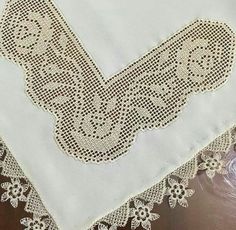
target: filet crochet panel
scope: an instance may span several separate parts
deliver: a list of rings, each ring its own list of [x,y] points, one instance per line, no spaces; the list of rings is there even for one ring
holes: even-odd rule
[[[62,150],[68,154],[85,162],[102,162],[111,161],[126,153],[131,145],[138,131],[145,129],[150,129],[164,127],[176,118],[186,103],[189,96],[193,94],[215,89],[224,83],[229,75],[232,66],[235,48],[235,35],[228,26],[222,23],[206,21],[197,21],[189,25],[111,78],[106,81],[100,71],[78,40],[52,2],[48,0],[9,0],[2,19],[0,30],[0,51],[3,56],[21,65],[24,69],[26,74],[27,92],[33,102],[55,115],[56,121],[55,138]]]

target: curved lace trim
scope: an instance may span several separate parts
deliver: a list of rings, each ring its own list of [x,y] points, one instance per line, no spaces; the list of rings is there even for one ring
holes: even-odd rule
[[[191,160],[173,172],[161,181],[145,191],[129,200],[118,209],[104,217],[95,223],[90,229],[107,230],[115,230],[119,227],[123,227],[127,225],[129,218],[132,218],[131,225],[131,229],[135,229],[140,225],[147,230],[151,229],[151,222],[160,218],[159,214],[152,212],[154,204],[161,204],[166,196],[168,197],[169,204],[171,208],[175,208],[178,204],[184,207],[188,207],[188,198],[194,194],[194,190],[188,187],[188,181],[196,176],[199,170],[205,170],[206,174],[209,178],[213,178],[216,173],[221,174],[226,174],[225,163],[226,165],[224,158],[232,144],[236,142],[236,128],[234,127],[217,138],[205,148],[201,151]],[[42,230],[59,230],[53,219],[45,208],[38,194],[19,166],[15,159],[1,139],[0,140],[0,161],[1,175],[8,177],[10,182],[5,182],[1,183],[1,187],[6,191],[1,196],[1,202],[9,202],[15,208],[17,208],[19,202],[25,203],[24,210],[29,213],[33,213],[33,219],[26,217],[19,221],[28,229],[29,226],[35,226],[35,228],[40,224]]]
[[[222,23],[206,21],[197,21],[187,26],[179,32],[110,79],[105,81],[101,73],[50,0],[9,0],[1,23],[0,50],[3,56],[23,66],[26,74],[27,92],[35,104],[39,105],[56,116],[56,128],[55,135],[57,142],[64,152],[85,162],[101,162],[112,161],[127,152],[139,130],[143,129],[164,127],[176,118],[186,103],[189,96],[193,94],[215,89],[224,83],[228,77],[231,69],[235,50],[235,35],[227,25]]]
[[[33,214],[33,219],[26,217],[19,221],[24,225],[26,230],[34,229],[47,230],[59,230],[56,224],[51,216],[47,211],[40,198],[37,192],[33,186],[27,178],[13,156],[8,149],[2,139],[0,139],[0,165],[1,175],[10,178],[9,182],[1,183],[1,187],[6,191],[1,195],[1,202],[10,202],[13,208],[17,208],[19,202],[24,203],[24,210],[28,213]]]
[[[199,170],[204,170],[207,176],[211,179],[217,174],[227,174],[227,170],[225,168],[226,163],[224,159],[228,152],[231,145],[236,142],[236,128],[234,127],[216,139],[201,151],[191,160],[164,178],[163,180],[147,190],[129,200],[122,206],[98,221],[89,229],[91,230],[95,229],[102,230],[117,229],[117,227],[123,227],[127,225],[130,217],[131,219],[131,229],[135,229],[140,226],[147,230],[151,230],[151,222],[162,217],[158,214],[152,212],[153,206],[161,204],[166,196],[168,200],[170,208],[174,208],[178,205],[184,207],[188,207],[188,198],[194,195],[194,190],[188,187],[189,181],[194,178]]]
[[[217,174],[226,174],[225,163],[224,159],[231,145],[236,142],[236,128],[234,127],[216,139],[200,152],[192,159],[169,175],[160,182],[129,200],[118,209],[104,217],[95,223],[90,229],[107,230],[115,230],[119,227],[123,227],[127,225],[129,218],[132,218],[131,225],[131,229],[135,229],[141,225],[144,229],[149,230],[151,229],[151,222],[161,217],[157,213],[153,213],[152,211],[154,204],[161,204],[166,196],[168,197],[169,205],[172,209],[179,205],[183,207],[188,207],[188,198],[194,194],[194,190],[188,187],[188,181],[194,178],[199,170],[205,170],[206,174],[209,178],[213,178]],[[1,202],[9,202],[15,208],[17,208],[19,202],[25,203],[24,208],[25,211],[33,214],[33,219],[26,217],[19,221],[28,229],[33,226],[36,227],[40,225],[40,230],[59,230],[53,219],[45,208],[36,190],[24,174],[15,159],[1,139],[0,140],[0,161],[1,175],[9,178],[11,182],[5,182],[1,183],[1,187],[6,191],[1,196]]]

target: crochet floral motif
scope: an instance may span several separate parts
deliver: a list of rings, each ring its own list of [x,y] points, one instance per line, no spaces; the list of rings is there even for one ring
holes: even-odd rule
[[[24,210],[28,213],[33,213],[33,220],[28,217],[22,219],[21,223],[26,226],[25,230],[58,230],[58,229],[54,221],[50,215],[46,210],[38,194],[32,185],[26,177],[13,156],[9,151],[4,142],[0,139],[0,148],[4,150],[2,156],[0,156],[0,172],[2,176],[9,178],[11,182],[5,182],[0,185],[5,190],[1,196],[1,202],[6,202],[4,201],[10,200],[10,204],[15,208],[19,207],[18,206],[18,202],[21,201],[24,206]]]
[[[227,156],[229,150],[231,145],[236,142],[236,130],[234,126],[232,128],[217,138],[202,150],[196,154],[194,158],[184,164],[162,180],[153,186],[129,200],[119,208],[96,222],[93,225],[92,230],[95,230],[94,226],[98,225],[100,223],[104,223],[110,226],[122,227],[127,226],[128,221],[129,223],[130,216],[134,217],[134,210],[137,208],[134,208],[134,200],[141,200],[143,201],[143,205],[147,203],[155,204],[157,206],[161,204],[165,201],[165,197],[168,201],[171,200],[170,206],[173,207],[179,202],[185,206],[183,207],[187,207],[188,203],[186,198],[192,196],[194,192],[193,189],[188,189],[188,180],[194,179],[199,170],[198,166],[200,162],[200,157],[202,153],[217,152],[221,154],[221,158]],[[183,199],[185,196],[183,203],[179,200]],[[135,224],[140,225],[138,222]],[[171,199],[174,198],[174,201]]]
[[[46,50],[47,46],[47,42],[49,41],[52,36],[52,30],[50,29],[51,25],[51,21],[48,15],[42,16],[44,15],[41,15],[37,12],[32,12],[33,13],[30,13],[28,19],[27,17],[24,21],[20,21],[17,27],[16,28],[14,33],[17,34],[16,45],[17,45],[19,50],[22,54],[26,54],[30,53],[33,55],[38,55],[43,54]],[[18,13],[14,15],[14,20],[19,21],[20,19],[20,13]]]
[[[58,144],[64,152],[85,162],[105,162],[114,160],[127,152],[139,131],[143,129],[150,129],[164,127],[176,119],[189,97],[193,94],[216,89],[226,81],[232,66],[235,50],[235,35],[226,24],[207,21],[197,21],[189,25],[116,75],[106,81],[101,73],[73,33],[51,1],[45,0],[10,0],[4,14],[0,29],[0,51],[3,55],[24,67],[26,73],[27,91],[33,102],[55,115],[56,119],[55,137]]]
[[[49,225],[49,219],[47,218],[42,219],[42,218],[36,215],[35,216],[34,214],[33,219],[32,219],[28,217],[22,219],[21,218],[20,223],[25,226],[27,227],[23,230],[47,230],[47,228]]]
[[[190,189],[187,188],[188,184],[188,180],[184,179],[180,182],[178,182],[174,179],[172,178],[168,178],[168,182],[170,186],[171,187],[167,188],[166,195],[169,196],[169,204],[171,208],[174,208],[176,206],[177,202],[183,207],[188,207],[187,197],[191,197],[194,193],[194,190]]]
[[[18,201],[22,201],[25,202],[27,201],[27,197],[23,194],[28,190],[29,186],[26,184],[21,184],[19,179],[11,179],[11,183],[7,182],[1,184],[1,187],[7,191],[3,193],[1,197],[1,201],[4,202],[8,200],[10,200],[11,205],[15,208],[18,206]]]
[[[203,161],[203,162],[199,164],[198,169],[200,170],[204,170],[206,171],[206,175],[210,178],[212,178],[214,177],[216,173],[221,174],[227,174],[227,170],[225,168],[226,164],[227,163],[220,158],[222,158],[221,154],[217,152],[211,153],[208,152],[208,155],[207,153],[203,153],[201,154],[201,158]]]
[[[154,202],[157,206],[164,201],[164,197],[169,198],[175,194],[183,194],[179,191],[185,190],[190,196],[193,192],[193,190],[187,188],[188,183],[187,183],[186,179],[193,179],[199,170],[197,162],[199,161],[199,156],[203,153],[208,156],[213,156],[215,152],[221,155],[221,156],[215,156],[218,160],[223,161],[221,157],[226,155],[230,146],[236,141],[235,135],[236,135],[235,129],[233,128],[220,136],[201,151],[191,160],[169,175],[161,181],[147,190],[126,202],[126,203],[116,210],[95,223],[93,225],[90,230],[98,229],[94,226],[98,225],[101,228],[98,230],[114,230],[118,227],[123,227],[128,223],[129,217],[133,218],[132,223],[133,229],[136,226],[145,226],[151,229],[151,223],[152,219],[157,219],[159,215],[151,212]],[[29,184],[29,188],[27,191],[27,201],[25,201],[25,211],[29,213],[33,213],[33,219],[26,217],[20,222],[27,227],[27,230],[31,229],[30,227],[35,226],[39,229],[42,230],[46,227],[47,230],[58,230],[57,226],[45,208],[37,193],[25,176],[18,164],[1,139],[0,140],[0,145],[4,150],[4,155],[0,159],[1,176],[2,175],[11,179],[11,183],[7,182],[3,186],[6,191],[13,190],[9,188],[10,185],[17,184],[17,188],[23,187],[24,183],[14,178],[20,178]],[[167,178],[173,177],[179,178],[171,180]],[[175,198],[181,199],[184,194],[183,195]],[[204,156],[202,158],[207,159]],[[27,186],[26,184],[25,191]]]
[[[131,229],[136,229],[141,223],[141,225],[144,229],[149,230],[151,229],[151,221],[153,221],[159,218],[159,215],[155,213],[151,213],[151,211],[153,208],[154,204],[150,202],[145,205],[140,200],[136,199],[134,201],[134,208],[131,208],[130,211],[130,217],[134,217],[133,218],[131,222]]]
[[[205,21],[198,21],[191,24],[178,33],[109,80],[105,82],[100,72],[66,24],[51,1],[45,0],[9,0],[0,28],[0,52],[6,57],[22,65],[27,73],[27,91],[34,103],[55,114],[57,122],[55,135],[58,143],[66,153],[86,162],[90,161],[99,162],[113,160],[126,152],[140,129],[147,128],[163,127],[175,119],[190,95],[197,92],[215,89],[224,83],[228,76],[231,68],[235,47],[235,36],[228,26],[220,23]],[[186,207],[188,203],[184,197],[192,196],[193,190],[187,188],[187,181],[169,181],[169,176],[151,188],[141,194],[145,198],[144,203],[134,197],[118,210],[99,221],[112,225],[110,228],[103,224],[98,225],[103,230],[112,230],[127,223],[128,217],[132,217],[132,229],[140,225],[147,229],[151,229],[151,219],[157,219],[159,215],[151,212],[154,199],[156,204],[163,202],[164,190],[173,207],[178,203]],[[35,190],[30,186],[31,192],[33,191],[30,202],[22,198],[26,203],[25,210],[32,213],[43,213],[39,216],[35,215],[33,219],[26,217],[20,221],[28,230],[32,227],[54,229],[58,229],[52,219],[49,228],[47,218],[41,216],[49,216]],[[2,175],[10,177],[12,182],[16,180],[18,184],[14,194],[18,197],[13,203],[17,206],[21,196],[23,186],[15,177],[26,178],[11,154],[7,151],[7,156],[0,164],[2,168]],[[180,179],[193,178],[197,170],[195,157],[190,163],[172,173]],[[209,147],[219,149],[222,145],[228,148],[231,138],[228,131],[220,140]],[[4,150],[0,144],[0,157],[4,156]],[[2,187],[8,192],[9,184]],[[4,202],[12,196],[6,199],[6,195],[2,195]],[[113,145],[114,139],[118,144]],[[205,167],[199,165],[199,169]],[[134,201],[134,206],[130,206]]]

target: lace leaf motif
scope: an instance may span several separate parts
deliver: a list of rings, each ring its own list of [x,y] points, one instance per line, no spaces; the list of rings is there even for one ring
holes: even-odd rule
[[[197,21],[191,24],[154,49],[110,79],[105,81],[101,73],[63,19],[61,15],[51,2],[47,0],[10,0],[4,14],[0,30],[0,52],[6,57],[18,63],[24,67],[26,73],[27,91],[34,103],[53,113],[56,117],[56,128],[55,135],[57,142],[63,151],[74,157],[87,162],[101,162],[112,161],[127,152],[133,141],[137,132],[142,129],[164,127],[175,119],[191,94],[214,89],[225,82],[229,74],[232,64],[233,55],[235,47],[235,35],[227,25],[215,22],[203,21]]]

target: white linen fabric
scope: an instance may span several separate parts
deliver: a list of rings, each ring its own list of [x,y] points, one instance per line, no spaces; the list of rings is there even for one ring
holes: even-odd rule
[[[177,120],[164,129],[158,129],[140,132],[128,154],[114,162],[103,164],[85,164],[68,157],[60,151],[53,138],[54,117],[33,105],[24,92],[24,75],[21,69],[8,61],[0,59],[0,131],[3,138],[25,173],[38,191],[46,207],[57,223],[60,229],[71,230],[88,228],[93,222],[121,205],[129,198],[145,190],[191,158],[196,153],[215,138],[228,129],[236,122],[236,103],[235,99],[236,75],[235,68],[229,79],[224,86],[216,91],[197,95],[191,98]],[[67,21],[102,71],[107,78],[117,72],[180,29],[197,18],[215,20],[227,23],[236,32],[236,17],[233,10],[236,4],[234,1],[206,0],[191,1],[183,0],[172,1],[168,0],[159,1],[153,0],[137,2],[133,0],[126,1],[102,0],[98,1],[66,0],[55,0],[55,3],[64,15]],[[5,1],[0,0],[0,9],[4,7]]]

